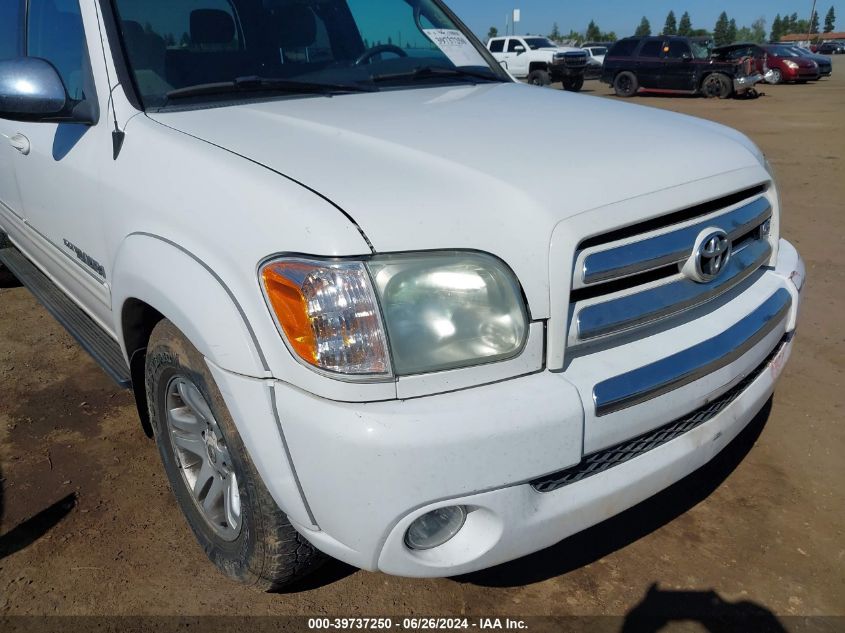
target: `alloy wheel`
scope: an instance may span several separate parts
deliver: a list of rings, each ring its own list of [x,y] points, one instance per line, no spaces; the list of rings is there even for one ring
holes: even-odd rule
[[[184,376],[175,376],[168,384],[166,394],[166,419],[171,442],[182,478],[201,515],[220,538],[230,542],[236,540],[240,533],[242,522],[242,510],[238,482],[229,452],[219,426],[206,400],[193,382]]]

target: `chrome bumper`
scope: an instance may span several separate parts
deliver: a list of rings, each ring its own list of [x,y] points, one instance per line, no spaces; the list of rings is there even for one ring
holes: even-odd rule
[[[696,381],[709,374],[729,365],[742,356],[768,335],[782,320],[792,307],[792,296],[785,288],[776,292],[756,310],[721,334],[659,361],[630,372],[606,380],[594,386],[593,395],[597,416],[601,417],[645,402]]]
[[[764,76],[759,73],[755,73],[755,74],[743,77],[734,78],[733,83],[735,92],[744,92],[754,87],[758,83],[764,81]]]

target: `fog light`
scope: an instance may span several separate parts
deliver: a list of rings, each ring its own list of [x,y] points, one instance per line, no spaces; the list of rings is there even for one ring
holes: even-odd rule
[[[407,546],[414,550],[428,550],[442,545],[454,537],[464,525],[466,518],[466,509],[460,506],[451,506],[437,509],[422,516],[413,522],[406,533],[405,540]]]

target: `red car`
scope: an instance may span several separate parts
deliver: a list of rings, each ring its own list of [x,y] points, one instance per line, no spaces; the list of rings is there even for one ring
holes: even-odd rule
[[[812,60],[801,56],[788,46],[780,45],[771,45],[763,47],[767,54],[767,64],[772,74],[771,83],[797,82],[802,83],[820,78],[820,73],[818,64]]]

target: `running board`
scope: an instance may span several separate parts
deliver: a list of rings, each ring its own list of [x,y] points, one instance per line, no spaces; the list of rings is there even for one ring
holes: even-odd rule
[[[71,335],[78,343],[120,387],[131,388],[130,372],[118,343],[93,320],[17,249],[4,240],[4,236],[0,232],[0,261],[35,297],[44,307]]]

